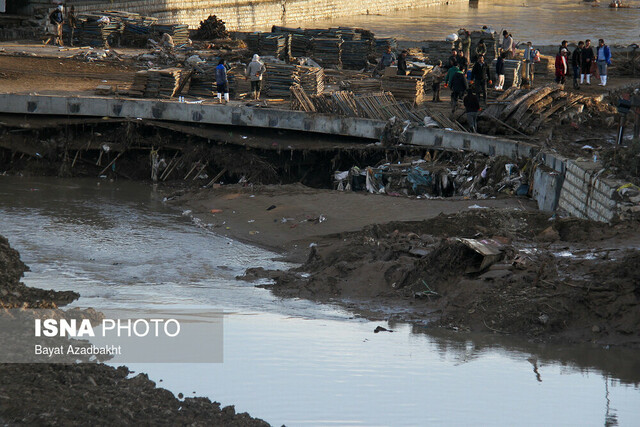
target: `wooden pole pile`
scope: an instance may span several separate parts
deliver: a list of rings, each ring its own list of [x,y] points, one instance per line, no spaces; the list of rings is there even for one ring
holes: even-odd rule
[[[494,104],[490,106],[480,115],[526,134],[533,134],[550,121],[555,120],[560,120],[568,114],[583,111],[586,97],[564,91],[562,86],[555,84],[551,84],[528,91],[513,89],[507,90]]]

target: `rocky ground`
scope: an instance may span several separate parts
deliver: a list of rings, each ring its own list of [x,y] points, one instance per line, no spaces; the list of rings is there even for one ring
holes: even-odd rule
[[[52,364],[0,364],[0,425],[123,425],[262,426],[268,424],[245,413],[237,414],[233,406],[222,407],[206,398],[176,398],[170,391],[160,388],[143,373],[136,374],[123,366],[116,368],[101,364],[87,363],[74,365]],[[27,267],[20,260],[18,252],[11,248],[7,240],[0,235],[0,305],[4,308],[53,308],[70,302],[80,296],[74,292],[58,292],[29,288],[19,281]]]

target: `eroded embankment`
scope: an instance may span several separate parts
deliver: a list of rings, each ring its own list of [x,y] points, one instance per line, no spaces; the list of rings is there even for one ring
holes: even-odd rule
[[[0,364],[0,425],[181,425],[260,426],[268,424],[245,413],[237,415],[232,405],[221,409],[219,404],[206,398],[187,398],[179,401],[170,391],[160,388],[143,373],[130,379],[131,371],[123,366],[116,369],[102,364],[87,363],[75,365],[49,364]],[[26,287],[20,280],[27,267],[20,259],[18,252],[11,248],[6,238],[0,236],[0,304],[3,308],[52,308],[69,303],[80,296],[74,292],[57,292]]]
[[[343,302],[368,317],[383,317],[424,323],[461,330],[484,331],[525,336],[541,341],[563,340],[640,346],[640,279],[638,242],[637,223],[626,223],[614,227],[575,219],[550,219],[547,213],[483,209],[438,217],[420,222],[407,222],[368,226],[361,231],[327,237],[312,248],[306,262],[300,267],[287,272],[270,272],[250,268],[244,278],[273,277],[276,283],[271,288],[276,295]],[[479,268],[484,257],[467,246],[459,238],[486,240],[499,249],[500,259],[486,268]]]

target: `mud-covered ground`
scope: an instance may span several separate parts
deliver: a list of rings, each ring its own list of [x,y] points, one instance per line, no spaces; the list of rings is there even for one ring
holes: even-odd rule
[[[123,425],[260,426],[268,424],[245,413],[236,414],[233,406],[221,408],[219,403],[213,402],[206,398],[186,398],[179,400],[170,391],[160,388],[144,374],[133,375],[126,367],[113,368],[102,364],[88,363],[75,365],[51,364],[0,364],[0,425]],[[6,239],[0,235],[0,304],[2,308],[54,308],[68,303],[79,297],[78,293],[50,291],[30,288],[19,282],[27,267],[20,259],[18,252],[12,249]]]
[[[270,277],[276,281],[270,288],[276,295],[342,303],[364,316],[422,323],[453,329],[520,335],[539,341],[591,342],[604,345],[640,346],[640,269],[636,268],[640,260],[640,237],[637,223],[626,223],[612,226],[574,219],[558,219],[545,213],[510,210],[476,209],[416,222],[399,222],[368,226],[361,231],[327,236],[310,249],[307,261],[300,267],[287,272],[249,269],[243,279]],[[493,239],[501,248],[501,260],[478,272],[483,257],[463,244],[458,238]]]

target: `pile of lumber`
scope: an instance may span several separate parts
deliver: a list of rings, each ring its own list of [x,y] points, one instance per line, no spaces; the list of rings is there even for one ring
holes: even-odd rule
[[[176,95],[182,81],[186,74],[183,68],[175,68],[145,70],[135,73],[134,80],[129,92],[130,96],[152,98],[170,98]]]
[[[419,104],[424,101],[424,85],[422,79],[409,76],[399,76],[396,75],[392,76],[382,76],[382,84],[383,90],[391,92],[397,98],[409,100],[414,103]]]
[[[514,129],[525,134],[533,134],[550,121],[557,122],[570,115],[582,112],[587,97],[563,91],[563,86],[555,84],[550,84],[531,90],[526,90],[514,88],[509,89],[499,96],[495,102],[486,109],[481,115],[510,129]]]
[[[378,56],[380,56],[385,53],[388,47],[391,47],[392,51],[397,50],[398,46],[396,38],[375,38],[375,51]]]
[[[349,79],[340,81],[340,86],[344,89],[348,90],[356,94],[365,93],[378,92],[382,91],[382,83],[380,79],[369,78],[365,79]]]
[[[215,73],[216,63],[213,61],[198,64],[193,75],[190,80],[188,94],[197,97],[213,97],[217,92]]]
[[[299,66],[299,78],[302,89],[309,95],[318,95],[324,93],[324,84],[325,76],[323,68],[313,67]]]
[[[266,64],[267,70],[264,77],[266,94],[271,97],[287,97],[291,96],[290,88],[294,85],[299,85],[303,91],[310,95],[318,95],[324,92],[324,70],[321,68],[282,64]]]
[[[305,57],[309,56],[311,49],[311,38],[303,34],[291,34],[289,40],[289,52],[292,57]]]
[[[345,69],[365,69],[368,63],[368,58],[372,50],[371,41],[369,40],[351,40],[343,42],[342,47],[342,64]]]
[[[267,33],[259,32],[255,32],[247,35],[247,43],[249,50],[253,53],[257,53],[262,56],[273,56],[277,58],[283,59],[287,53],[288,37],[284,34]]]
[[[511,87],[519,87],[521,82],[521,73],[522,61],[518,60],[504,60],[505,66],[505,80],[503,88],[507,89]],[[495,66],[497,61],[495,58],[491,63],[490,70],[492,77],[492,79],[495,83],[497,80],[495,70]]]
[[[264,76],[265,93],[270,97],[289,97],[291,94],[290,89],[293,84],[300,85],[299,72],[299,66],[295,65],[277,64],[272,64],[270,63],[265,65],[267,70]]]
[[[448,59],[454,46],[454,43],[450,41],[427,41],[423,43],[422,49],[428,56],[430,62],[434,63],[438,60],[442,61],[443,65],[447,65]]]
[[[100,13],[87,13],[78,15],[78,22],[75,34],[81,44],[90,46],[109,47],[118,44],[125,27],[124,22],[118,18],[109,18],[110,23],[98,22],[104,15]]]
[[[484,42],[486,48],[485,61],[488,65],[492,61],[497,58],[498,50],[498,37],[497,33],[490,33],[482,31],[472,31],[471,34],[471,45],[470,60],[475,60],[475,50],[480,40]]]
[[[342,62],[341,58],[342,54],[342,39],[338,37],[334,38],[315,37],[311,39],[312,53],[312,58],[322,66],[326,68],[331,67],[340,69],[342,66]]]

